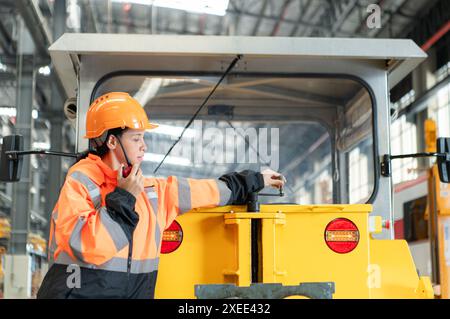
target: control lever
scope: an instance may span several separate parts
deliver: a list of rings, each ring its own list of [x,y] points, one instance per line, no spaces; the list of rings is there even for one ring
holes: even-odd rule
[[[277,196],[281,197],[285,196],[284,192],[283,191],[283,187],[281,187],[279,188],[279,192],[278,194],[268,193],[259,193],[260,196]]]
[[[283,187],[281,186],[279,189],[279,194],[265,193],[259,193],[260,196],[276,196],[283,197],[285,195],[283,191]],[[279,179],[284,181],[285,182],[286,182],[286,178],[282,175],[281,175],[276,178],[277,179]]]
[[[279,192],[278,194],[264,193],[259,193],[255,192],[249,193],[247,205],[247,211],[250,212],[259,212],[260,210],[259,202],[258,200],[258,196],[274,196],[281,197],[285,196],[284,192],[283,191],[283,187],[280,187]]]

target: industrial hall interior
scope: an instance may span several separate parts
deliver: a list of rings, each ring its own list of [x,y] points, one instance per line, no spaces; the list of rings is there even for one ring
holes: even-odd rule
[[[0,0],[0,299],[273,299],[296,298],[327,299],[450,299],[450,0]]]

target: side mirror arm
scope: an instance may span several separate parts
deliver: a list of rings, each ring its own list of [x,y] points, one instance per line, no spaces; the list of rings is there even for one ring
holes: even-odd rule
[[[424,152],[422,153],[405,154],[399,155],[391,155],[387,154],[383,155],[383,158],[381,164],[381,175],[385,177],[390,177],[392,173],[391,162],[391,160],[395,159],[408,158],[431,157],[437,157],[444,158],[446,162],[447,161],[450,161],[450,153],[444,153],[428,152]]]

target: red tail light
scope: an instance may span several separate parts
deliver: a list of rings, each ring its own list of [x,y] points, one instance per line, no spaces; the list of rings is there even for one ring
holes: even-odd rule
[[[348,253],[355,249],[359,242],[359,231],[355,224],[351,221],[347,219],[343,218],[339,218],[332,221],[326,226],[325,233],[325,241],[329,248],[335,252],[343,254]]]
[[[163,233],[162,239],[161,252],[161,253],[166,254],[170,253],[174,251],[181,245],[183,237],[183,233],[182,229],[180,225],[177,221],[174,221]]]

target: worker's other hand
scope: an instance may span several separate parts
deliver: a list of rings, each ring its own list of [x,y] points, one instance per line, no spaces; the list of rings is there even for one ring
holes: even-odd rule
[[[279,173],[274,171],[270,169],[265,170],[260,173],[263,175],[264,180],[264,184],[265,186],[269,186],[280,189],[279,188],[283,187],[286,182],[286,180],[284,176]]]
[[[132,169],[130,173],[125,179],[122,175],[122,171],[124,166],[123,163],[118,171],[117,178],[118,182],[117,186],[127,191],[136,197],[142,192],[144,191],[144,178],[141,171],[139,162],[132,166]]]

